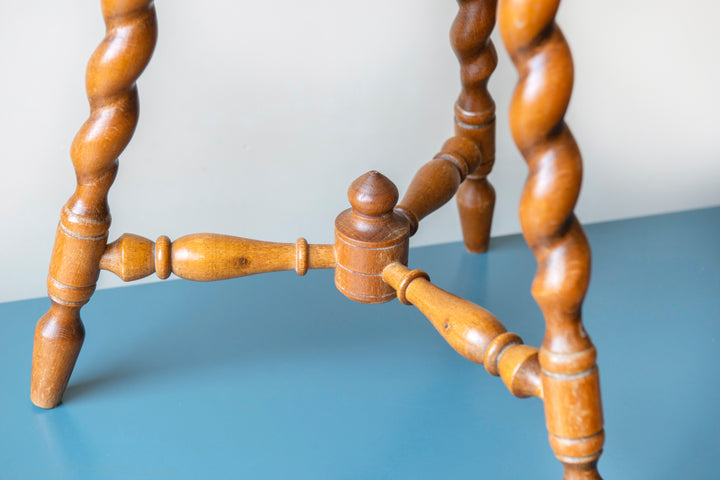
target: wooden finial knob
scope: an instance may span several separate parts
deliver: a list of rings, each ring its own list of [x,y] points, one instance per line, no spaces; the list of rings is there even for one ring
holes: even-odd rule
[[[337,218],[335,224],[335,247],[336,259],[335,282],[338,289],[350,299],[364,303],[380,303],[390,301],[396,296],[395,290],[383,281],[382,274],[384,267],[393,262],[407,263],[409,231],[409,223],[405,217],[392,211],[399,197],[397,188],[388,178],[376,171],[370,171],[353,182],[348,191],[348,198],[352,207],[341,213]]]
[[[399,198],[398,190],[393,182],[379,172],[373,170],[356,179],[350,186],[348,190],[348,198],[353,210],[361,215],[371,217],[380,217],[390,213],[397,202]]]

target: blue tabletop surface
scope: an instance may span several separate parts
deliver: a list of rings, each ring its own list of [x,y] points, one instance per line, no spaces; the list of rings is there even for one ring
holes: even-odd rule
[[[38,409],[28,400],[33,327],[50,303],[45,298],[0,304],[0,479],[374,479],[561,478],[561,469],[548,444],[540,400],[513,398],[499,379],[455,353],[416,309],[394,302],[377,306],[360,305],[344,298],[333,286],[332,271],[312,271],[304,278],[288,272],[203,284],[179,280],[97,292],[82,312],[87,336],[62,406],[52,410]],[[587,230],[593,250],[593,276],[584,311],[585,324],[598,349],[607,438],[600,469],[605,479],[717,479],[720,441],[720,207],[588,226]],[[539,345],[545,325],[529,291],[536,263],[520,236],[494,238],[488,255],[471,256],[457,243],[411,249],[410,266],[427,270],[436,285],[485,306],[529,344]]]

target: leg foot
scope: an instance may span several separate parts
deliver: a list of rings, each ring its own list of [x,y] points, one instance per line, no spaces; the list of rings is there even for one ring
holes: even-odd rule
[[[31,395],[32,402],[39,407],[48,409],[56,407],[60,403],[84,340],[84,328],[79,315],[79,307],[69,307],[53,302],[49,311],[39,320],[35,331],[32,366]]]
[[[479,177],[471,175],[460,186],[456,196],[461,223],[465,246],[469,253],[485,253],[488,249],[492,219],[496,195],[494,189],[485,176]]]

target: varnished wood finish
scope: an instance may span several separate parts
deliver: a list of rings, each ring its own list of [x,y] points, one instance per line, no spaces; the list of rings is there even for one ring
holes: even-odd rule
[[[145,238],[131,234],[125,234],[108,246],[100,262],[100,268],[115,273],[124,281],[133,281],[147,276],[157,271],[159,278],[164,279],[171,273],[188,280],[199,281],[215,281],[277,271],[294,270],[302,276],[310,269],[335,268],[334,245],[310,245],[301,237],[295,244],[267,242],[216,234],[196,234],[184,236],[172,242],[165,236],[160,237],[156,244]]]
[[[475,170],[471,172],[459,188],[456,197],[466,249],[473,253],[487,252],[495,200],[495,190],[487,179],[495,160],[495,104],[487,88],[489,78],[497,65],[497,55],[490,37],[495,24],[497,0],[458,0],[459,11],[451,30],[451,43],[460,63],[462,91],[455,105],[455,134],[473,139],[481,153],[482,161]]]
[[[382,272],[386,265],[393,262],[407,264],[409,244],[409,223],[405,217],[393,211],[398,198],[398,191],[395,185],[383,175],[376,171],[371,171],[355,180],[348,189],[348,198],[352,207],[339,214],[335,221],[335,253],[336,257],[335,284],[339,291],[351,299],[362,303],[382,303],[395,299],[395,290],[383,281]]]
[[[491,313],[479,306],[449,293],[430,283],[428,274],[419,270],[411,270],[399,263],[391,263],[383,271],[383,279],[397,291],[398,298],[402,303],[415,305],[430,321],[451,347],[464,357],[476,363],[485,365],[487,371],[493,375],[500,376],[510,392],[519,397],[543,397],[538,360],[537,348],[521,344],[522,340],[516,334],[508,333],[500,321]]]
[[[402,200],[394,209],[407,218],[410,224],[410,236],[417,232],[419,221],[445,204],[451,199],[466,176],[478,166],[481,159],[480,152],[474,142],[464,137],[455,136],[446,141],[441,150],[432,160],[421,167],[412,180]]]
[[[300,276],[315,268],[335,268],[335,286],[350,299],[364,303],[381,303],[398,297],[401,302],[416,306],[456,351],[500,378],[516,397],[540,397],[544,402],[550,445],[565,467],[565,480],[598,479],[597,464],[604,440],[596,351],[582,325],[581,308],[590,276],[590,248],[573,210],[579,194],[582,166],[579,150],[563,119],[572,89],[573,66],[567,44],[554,22],[559,0],[500,0],[499,14],[501,35],[521,76],[509,110],[512,135],[531,169],[519,208],[523,232],[540,265],[531,290],[546,319],[546,334],[540,350],[523,344],[519,336],[508,332],[493,314],[431,284],[425,271],[407,269],[409,239],[417,230],[421,220],[457,195],[467,250],[478,253],[487,250],[495,193],[486,178],[494,163],[495,107],[486,84],[498,61],[490,39],[496,12],[496,0],[458,0],[460,8],[450,36],[461,67],[462,90],[455,106],[455,135],[444,144],[440,152],[417,172],[399,205],[396,185],[374,170],[355,180],[347,191],[351,206],[335,219],[335,245],[310,245],[302,237],[294,243],[273,243],[215,234],[193,234],[172,241],[165,235],[154,241],[128,233],[106,246],[110,217],[106,196],[117,171],[117,158],[131,138],[138,119],[138,100],[135,82],[151,58],[158,30],[151,0],[103,0],[102,5],[108,34],[89,61],[86,84],[92,113],[75,138],[71,153],[77,176],[77,189],[62,210],[48,280],[51,309],[37,324],[34,347],[31,398],[41,408],[58,406],[83,342],[84,328],[78,311],[92,296],[100,269],[110,270],[128,282],[156,273],[163,280],[173,273],[188,280],[213,281],[294,268]]]
[[[135,82],[149,61],[155,45],[157,34],[155,10],[151,1],[103,0],[102,9],[106,24],[106,37],[89,60],[85,84],[92,113],[75,137],[71,150],[71,155],[77,178],[77,188],[62,210],[51,260],[48,279],[48,294],[52,302],[50,309],[37,323],[34,343],[31,386],[31,399],[38,407],[51,408],[59,404],[83,342],[84,330],[79,313],[81,306],[88,302],[94,290],[98,276],[100,259],[105,249],[110,220],[107,193],[115,177],[118,165],[117,159],[131,138],[138,120],[138,97]]]
[[[510,106],[510,125],[515,142],[527,161],[530,171],[521,199],[520,218],[524,235],[538,262],[538,270],[531,292],[545,315],[546,333],[539,353],[547,424],[551,446],[564,467],[566,480],[598,479],[597,464],[604,441],[603,419],[595,348],[582,324],[581,308],[590,278],[590,249],[582,228],[573,211],[580,190],[582,167],[580,152],[564,120],[572,89],[573,67],[569,48],[554,20],[560,0],[500,0],[499,22],[502,38],[520,74],[520,78]]]

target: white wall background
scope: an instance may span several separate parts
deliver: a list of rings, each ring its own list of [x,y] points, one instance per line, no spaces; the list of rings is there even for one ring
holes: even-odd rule
[[[128,231],[151,238],[207,231],[275,241],[292,241],[303,235],[311,242],[332,242],[334,216],[347,206],[346,188],[353,179],[371,168],[381,170],[404,191],[416,169],[433,156],[452,131],[452,105],[459,91],[458,66],[448,42],[448,31],[457,9],[455,1],[377,0],[350,2],[331,0],[219,1],[158,1],[160,36],[153,60],[139,82],[142,112],[135,138],[121,158],[121,169],[109,197],[114,220],[110,239]],[[720,55],[719,3],[711,0],[690,0],[679,6],[675,0],[567,1],[561,7],[559,22],[572,45],[576,66],[575,92],[567,119],[583,151],[586,168],[578,214],[585,223],[720,204]],[[60,209],[75,187],[68,151],[72,138],[89,113],[84,91],[84,65],[105,32],[98,2],[83,0],[42,1],[4,0],[0,4],[0,190],[0,302],[44,295],[48,262]],[[500,64],[490,84],[498,106],[498,159],[491,178],[498,192],[493,235],[518,232],[517,203],[527,170],[509,135],[505,114],[516,76],[496,34]],[[424,221],[413,245],[455,241],[461,239],[454,202]],[[99,288],[121,284],[111,274],[102,273]]]

